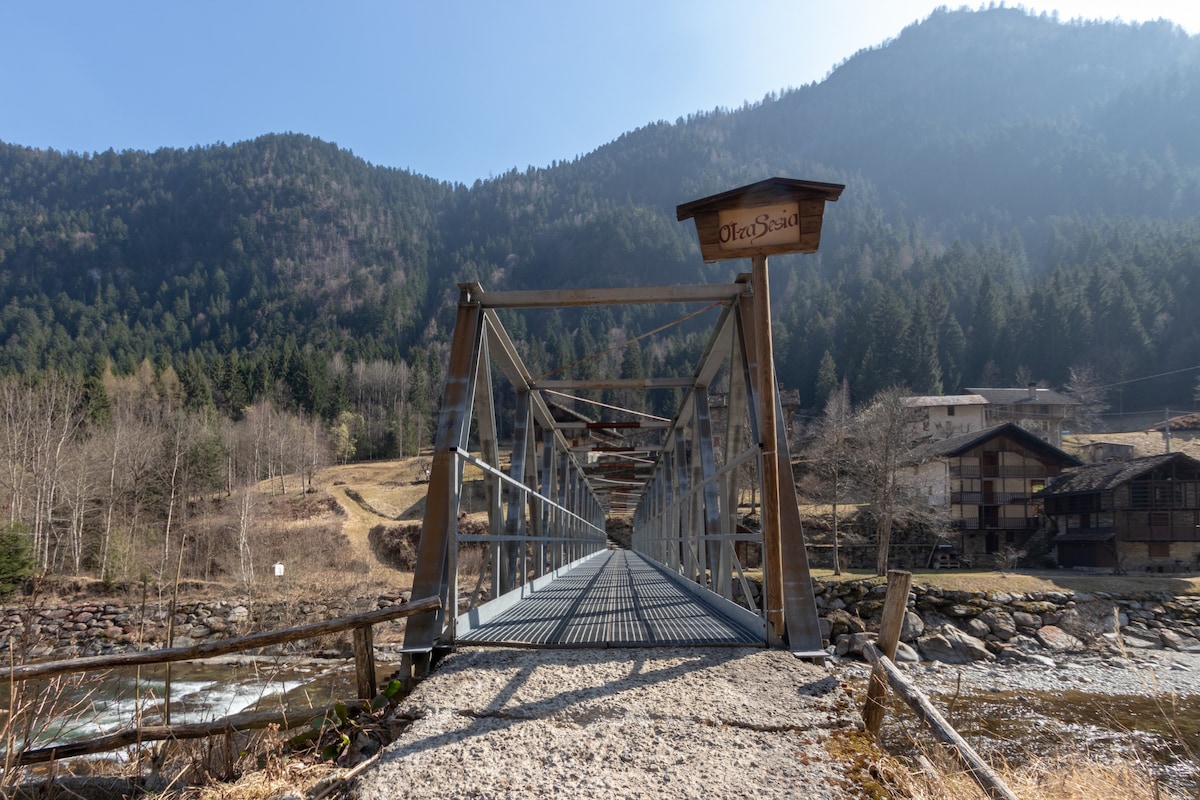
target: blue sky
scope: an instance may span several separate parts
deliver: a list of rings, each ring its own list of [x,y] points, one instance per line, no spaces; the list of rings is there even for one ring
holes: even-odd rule
[[[462,0],[457,3],[400,1],[212,0],[205,2],[0,0],[5,45],[0,52],[0,142],[80,152],[189,146],[246,140],[268,132],[296,131],[332,141],[369,161],[468,184],[506,171],[571,159],[646,124],[761,99],[766,93],[817,81],[858,50],[881,44],[941,4],[922,0],[758,0],[751,4],[697,0],[612,0],[589,4],[558,0]],[[1200,4],[1192,0],[1065,0],[1031,8],[1073,18],[1169,19],[1200,34]]]

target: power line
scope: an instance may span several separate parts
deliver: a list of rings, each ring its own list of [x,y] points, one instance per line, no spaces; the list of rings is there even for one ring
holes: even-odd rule
[[[1200,370],[1200,365],[1183,368],[1153,375],[1146,376],[1096,387],[1096,389],[1108,389],[1133,383],[1195,370]]]

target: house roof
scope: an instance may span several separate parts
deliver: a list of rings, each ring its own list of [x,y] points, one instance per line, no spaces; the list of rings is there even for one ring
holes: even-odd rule
[[[926,396],[908,397],[902,398],[903,404],[908,407],[937,407],[952,406],[985,405],[989,403],[986,398],[976,394],[962,394],[958,395]]]
[[[1076,458],[1013,423],[1009,422],[972,432],[965,433],[920,445],[909,451],[905,458],[905,463],[916,464],[941,458],[959,456],[997,437],[1006,436],[1026,448],[1044,457],[1055,460],[1065,466],[1076,466],[1082,463]]]
[[[1169,453],[1120,461],[1110,461],[1087,465],[1060,476],[1039,493],[1038,496],[1060,496],[1072,494],[1087,494],[1105,491],[1123,484],[1159,467],[1177,460],[1186,462],[1200,470],[1200,462],[1182,453]]]
[[[767,202],[793,199],[797,197],[813,197],[827,201],[837,201],[846,186],[840,184],[775,177],[679,205],[676,209],[678,221],[683,221],[704,212],[758,205]]]
[[[1167,422],[1158,424],[1152,427],[1152,430],[1161,431],[1168,425],[1170,430],[1175,431],[1195,430],[1200,429],[1200,413],[1193,413],[1170,418]]]
[[[1033,390],[1035,396],[1031,397],[1029,388],[973,388],[967,387],[964,391],[985,397],[988,403],[996,405],[1080,405],[1077,400],[1053,390],[1037,388]]]

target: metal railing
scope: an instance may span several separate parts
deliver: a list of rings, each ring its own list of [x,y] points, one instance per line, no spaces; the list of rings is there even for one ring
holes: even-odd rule
[[[951,504],[993,505],[1022,504],[1028,504],[1031,496],[1030,492],[975,492],[966,491],[951,493]]]
[[[475,577],[475,586],[465,599],[458,596],[460,581],[454,581],[454,608],[458,616],[479,608],[483,602],[499,599],[510,592],[519,591],[533,581],[605,549],[608,544],[602,509],[594,505],[590,520],[461,449],[452,451],[460,464],[469,464],[504,486],[510,514],[503,531],[480,534],[457,532],[455,553],[461,554],[465,547],[484,546],[488,554]],[[458,578],[468,578],[458,569]]]
[[[989,478],[1044,479],[1050,477],[1049,472],[1044,465],[1031,464],[1027,465],[952,465],[950,469],[950,477],[955,478]]]
[[[1037,529],[1040,520],[1036,517],[1027,518],[1019,517],[1001,517],[997,519],[983,520],[976,518],[961,518],[952,520],[953,526],[961,530],[1018,530]]]
[[[719,487],[729,488],[742,464],[753,461],[757,469],[760,452],[757,447],[744,451],[709,477],[696,484],[671,493],[671,499],[661,503],[662,497],[651,497],[645,513],[639,515],[632,541],[633,549],[675,571],[729,600],[733,600],[732,581],[735,576],[746,605],[753,613],[761,614],[735,546],[738,541],[762,545],[762,531],[739,533],[735,508],[729,508],[730,492],[724,492],[724,508],[718,498],[714,516],[723,521],[718,528],[710,530],[694,517],[705,518],[705,502],[715,496],[708,490]],[[667,486],[660,483],[660,491],[666,494]]]

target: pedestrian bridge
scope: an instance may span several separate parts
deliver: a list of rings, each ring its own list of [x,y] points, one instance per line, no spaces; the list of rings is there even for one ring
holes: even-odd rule
[[[756,321],[755,281],[743,274],[731,284],[553,291],[489,292],[476,282],[461,286],[414,581],[413,596],[441,596],[443,609],[410,618],[404,645],[408,670],[420,675],[437,650],[482,643],[534,647],[684,645],[785,645],[801,656],[824,656],[791,469],[790,454],[773,367],[759,362],[764,348]],[[568,378],[570,364],[541,377],[530,374],[499,316],[534,309],[648,303],[678,305],[680,322],[709,321],[707,346],[691,374],[610,378]],[[597,398],[603,390],[622,399],[669,391],[678,399],[676,415],[668,419]],[[605,524],[632,526],[631,549],[614,549]],[[465,524],[467,496],[483,506],[486,523]],[[658,328],[583,359],[600,357],[664,329]]]
[[[838,198],[845,186],[775,178],[677,206],[678,220],[694,219],[704,261],[751,258],[751,272],[730,284],[545,291],[487,291],[478,283],[458,284],[458,308],[413,581],[415,596],[440,596],[442,609],[409,619],[403,644],[410,674],[425,673],[438,649],[478,642],[540,646],[587,644],[743,644],[787,644],[797,655],[824,657],[812,587],[773,358],[767,255],[817,252],[825,203]],[[656,303],[680,308],[678,319],[538,376],[529,372],[501,319],[545,308],[636,305]],[[710,319],[708,343],[691,374],[608,376],[607,356],[676,325],[698,323]],[[481,483],[486,507],[486,531],[462,524],[464,482]],[[633,553],[607,554],[607,525],[631,519]],[[670,418],[646,413],[644,399],[652,392],[671,392],[675,411]],[[747,575],[761,569],[762,603],[757,603]]]

